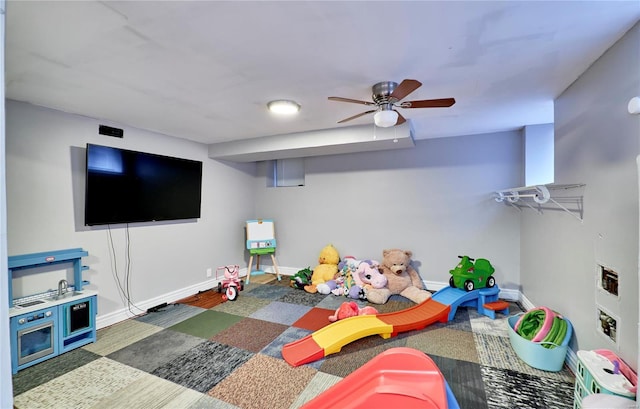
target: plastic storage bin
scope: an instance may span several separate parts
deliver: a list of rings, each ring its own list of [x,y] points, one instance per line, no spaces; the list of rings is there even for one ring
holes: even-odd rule
[[[520,316],[515,315],[508,318],[509,328],[509,337],[512,346],[519,358],[532,367],[543,370],[553,372],[557,372],[561,370],[564,364],[570,339],[572,335],[572,324],[565,318],[564,318],[568,325],[567,333],[562,343],[554,348],[546,348],[541,345],[550,343],[537,343],[529,341],[517,334],[514,327]]]

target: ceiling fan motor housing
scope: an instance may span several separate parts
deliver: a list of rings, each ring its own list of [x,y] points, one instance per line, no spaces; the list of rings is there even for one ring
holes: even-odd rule
[[[383,108],[391,109],[391,106],[386,107],[382,105],[389,104],[397,103],[397,99],[390,97],[391,95],[398,85],[396,82],[386,81],[384,82],[380,82],[376,84],[372,87],[372,98],[375,103]]]

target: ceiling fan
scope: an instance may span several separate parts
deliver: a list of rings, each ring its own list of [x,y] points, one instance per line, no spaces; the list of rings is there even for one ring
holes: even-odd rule
[[[455,104],[455,98],[449,98],[399,102],[422,85],[419,81],[411,79],[405,79],[399,84],[390,81],[376,83],[372,88],[372,102],[339,97],[328,97],[329,100],[335,101],[355,103],[370,106],[375,106],[376,108],[350,117],[337,122],[343,123],[360,117],[375,112],[374,119],[377,126],[382,127],[389,127],[407,122],[396,108],[432,108],[449,107]]]

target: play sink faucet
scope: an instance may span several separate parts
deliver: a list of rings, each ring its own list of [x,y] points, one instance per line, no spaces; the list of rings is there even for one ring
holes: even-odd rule
[[[62,296],[66,292],[68,288],[68,284],[66,280],[64,279],[63,279],[59,281],[58,286],[58,296]]]

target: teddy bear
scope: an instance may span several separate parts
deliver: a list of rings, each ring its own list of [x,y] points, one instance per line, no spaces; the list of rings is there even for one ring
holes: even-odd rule
[[[403,296],[416,303],[421,303],[427,300],[431,297],[431,293],[425,290],[421,278],[411,265],[412,252],[407,250],[395,249],[385,249],[383,252],[383,257],[380,264],[379,269],[387,279],[387,287],[379,289],[372,288],[368,290],[366,294],[369,302],[376,304],[382,304],[386,303],[390,296],[396,294]]]
[[[343,319],[355,316],[366,315],[374,315],[379,313],[374,307],[367,306],[360,308],[355,302],[351,301],[349,302],[343,302],[333,315],[329,316],[329,321],[334,322]]]
[[[332,280],[338,275],[338,265],[340,261],[339,253],[338,252],[333,245],[329,244],[322,249],[318,260],[318,264],[313,270],[310,284],[304,287],[305,291],[309,293],[317,293],[318,291],[317,286]]]

